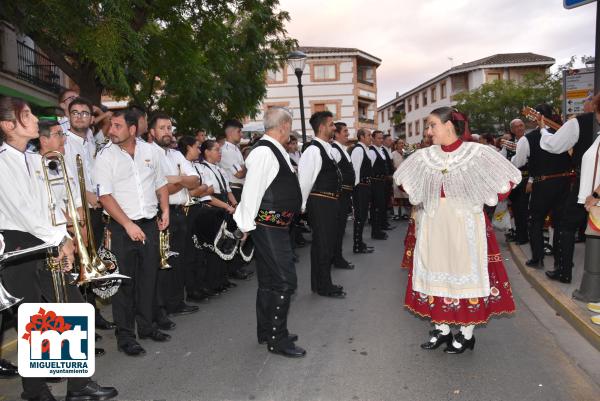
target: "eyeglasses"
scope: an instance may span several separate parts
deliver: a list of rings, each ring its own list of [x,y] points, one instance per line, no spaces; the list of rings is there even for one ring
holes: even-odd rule
[[[70,112],[71,116],[78,118],[76,117],[86,118],[91,116],[91,113],[86,111],[84,111],[80,112],[75,110]]]
[[[55,135],[61,138],[65,137],[66,135],[66,133],[62,131],[58,131],[60,132],[55,132],[51,134],[54,135]]]

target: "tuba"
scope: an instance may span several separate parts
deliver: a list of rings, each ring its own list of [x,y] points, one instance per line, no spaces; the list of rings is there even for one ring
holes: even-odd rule
[[[56,204],[51,186],[53,182],[59,182],[65,186],[67,201],[67,215],[71,218],[74,236],[74,241],[76,245],[79,257],[79,275],[76,284],[81,285],[89,283],[93,281],[120,278],[129,278],[126,276],[114,273],[106,274],[110,268],[98,256],[95,251],[90,255],[83,238],[81,226],[85,225],[89,227],[89,208],[81,223],[78,215],[70,182],[63,154],[57,151],[51,151],[42,156],[42,168],[49,200],[49,205],[52,223],[55,226],[67,223],[57,223],[55,214]],[[63,174],[56,178],[50,178],[48,172],[49,168],[47,164],[51,161],[58,163]],[[82,207],[87,208],[87,203],[85,200]],[[77,159],[79,165],[81,158],[78,154]],[[80,182],[83,182],[83,177],[80,177]]]

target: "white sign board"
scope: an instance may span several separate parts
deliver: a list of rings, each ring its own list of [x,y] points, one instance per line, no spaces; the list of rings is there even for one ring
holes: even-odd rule
[[[583,107],[585,101],[589,100],[593,97],[594,89],[594,68],[587,68],[583,69],[578,69],[568,70],[563,72],[563,112],[564,116],[583,113],[584,112]]]

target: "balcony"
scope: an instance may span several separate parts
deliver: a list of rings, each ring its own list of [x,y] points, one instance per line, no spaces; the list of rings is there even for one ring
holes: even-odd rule
[[[60,79],[60,69],[48,59],[48,57],[21,42],[17,42],[17,59],[18,63],[17,78],[24,81],[28,82],[41,88],[52,92],[57,93],[61,90]]]
[[[359,122],[367,124],[375,124],[375,123],[374,119],[362,116],[360,117],[359,118]]]
[[[365,79],[357,78],[357,82],[362,84],[370,86],[374,86],[374,82]]]

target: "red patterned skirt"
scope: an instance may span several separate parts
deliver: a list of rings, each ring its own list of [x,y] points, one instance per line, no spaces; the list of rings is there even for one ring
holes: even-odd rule
[[[406,269],[411,269],[413,264],[413,260],[414,248],[416,243],[415,228],[415,220],[412,218],[410,218],[406,235],[404,242],[404,254],[401,266],[401,268]]]
[[[429,318],[435,324],[469,325],[486,324],[490,316],[515,313],[515,307],[511,288],[502,259],[495,234],[489,220],[486,215],[486,230],[488,254],[488,273],[490,282],[491,294],[487,297],[462,299],[433,296],[413,291],[412,282],[413,260],[412,256],[415,242],[414,224],[412,220],[407,233],[405,244],[409,241],[412,245],[409,256],[406,249],[404,254],[403,267],[405,261],[410,260],[407,288],[405,298],[405,307],[418,316]],[[412,242],[408,239],[412,236]]]

